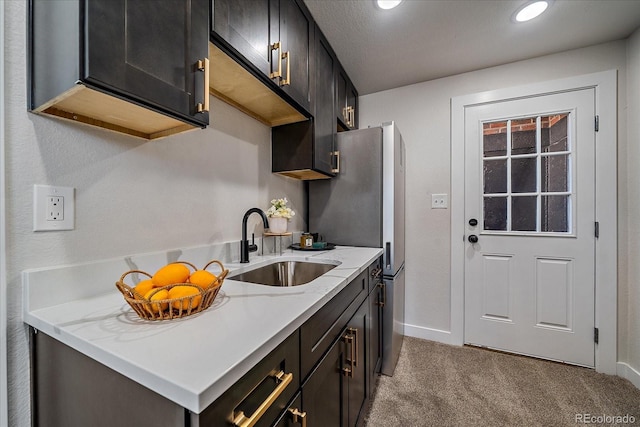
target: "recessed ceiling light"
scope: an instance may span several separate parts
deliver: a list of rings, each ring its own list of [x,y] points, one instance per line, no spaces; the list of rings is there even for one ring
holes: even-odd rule
[[[400,4],[402,0],[377,0],[376,2],[377,6],[381,9],[386,10],[394,8]]]
[[[525,22],[535,18],[541,14],[547,9],[549,5],[549,1],[535,1],[527,4],[516,12],[515,17],[516,22]]]

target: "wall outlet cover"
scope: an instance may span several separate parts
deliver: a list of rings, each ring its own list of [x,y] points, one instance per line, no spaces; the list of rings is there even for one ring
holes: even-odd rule
[[[75,217],[74,188],[44,185],[34,185],[33,198],[33,231],[70,230],[74,230]]]

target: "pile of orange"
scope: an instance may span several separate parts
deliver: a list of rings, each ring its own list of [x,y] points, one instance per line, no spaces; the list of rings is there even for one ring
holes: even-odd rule
[[[152,302],[145,307],[150,313],[156,313],[172,308],[178,310],[194,310],[200,305],[202,294],[211,286],[217,283],[217,276],[206,270],[197,270],[192,273],[188,266],[180,261],[166,265],[159,269],[150,279],[142,280],[133,288],[134,295],[137,299]]]

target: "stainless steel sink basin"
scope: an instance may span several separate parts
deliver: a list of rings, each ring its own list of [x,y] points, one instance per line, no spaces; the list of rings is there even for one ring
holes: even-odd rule
[[[288,260],[286,261],[280,261],[237,274],[229,277],[227,279],[235,280],[271,286],[296,286],[306,284],[337,266],[333,264],[301,261]]]

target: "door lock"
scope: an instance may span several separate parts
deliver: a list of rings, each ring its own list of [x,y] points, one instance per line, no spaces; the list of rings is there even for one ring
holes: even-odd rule
[[[468,237],[468,241],[471,243],[477,243],[478,241],[478,236],[476,235],[469,235]]]
[[[469,225],[474,227],[477,226],[478,222],[477,219],[473,218],[471,219],[470,219],[468,223],[469,223]]]

